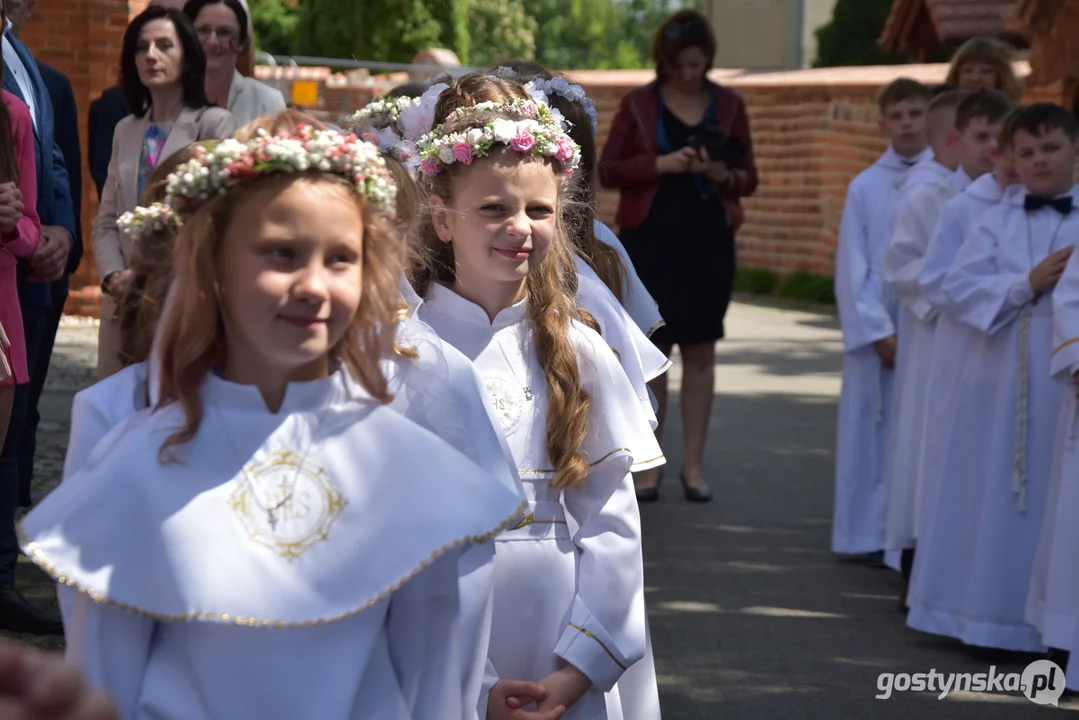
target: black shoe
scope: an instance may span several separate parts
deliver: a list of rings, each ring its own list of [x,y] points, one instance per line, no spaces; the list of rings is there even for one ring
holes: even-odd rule
[[[709,488],[705,487],[701,488],[690,487],[687,483],[684,474],[680,476],[686,500],[690,502],[699,503],[706,503],[712,501],[712,494]]]
[[[873,551],[875,552],[866,553],[865,560],[866,565],[872,568],[879,569],[887,567],[885,561],[885,554],[883,550]]]
[[[17,588],[9,586],[0,588],[0,630],[6,630],[11,632],[38,635],[64,635],[62,619],[56,614],[34,607]]]
[[[650,488],[638,489],[635,488],[636,497],[639,503],[650,503],[658,501],[659,497],[659,486],[664,476],[661,473],[657,481],[656,486]]]

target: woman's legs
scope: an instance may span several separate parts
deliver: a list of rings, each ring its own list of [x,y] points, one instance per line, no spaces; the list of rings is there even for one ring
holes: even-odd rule
[[[655,432],[656,437],[658,442],[662,443],[664,423],[668,400],[668,386],[667,373],[663,373],[651,381],[648,386],[656,398],[657,406],[656,415],[658,423]],[[649,490],[658,487],[663,471],[663,466],[640,472],[635,478],[635,485],[637,490]],[[657,347],[669,358],[673,349],[673,345],[657,343]]]
[[[708,487],[704,481],[703,458],[704,448],[707,437],[714,395],[715,357],[715,342],[680,345],[683,373],[681,395],[682,416],[685,435],[683,471],[684,482],[691,488],[702,489]]]
[[[13,404],[15,389],[14,385],[0,386],[0,446],[1,448],[7,435]]]

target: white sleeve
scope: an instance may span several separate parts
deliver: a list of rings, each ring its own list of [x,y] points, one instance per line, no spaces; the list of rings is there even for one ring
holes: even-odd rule
[[[947,295],[944,291],[944,279],[954,263],[966,229],[961,224],[962,214],[957,206],[945,204],[941,211],[923,260],[918,282],[924,297],[935,309],[951,311],[951,305]]]
[[[583,483],[562,493],[564,504],[579,528],[573,539],[580,552],[577,590],[568,623],[554,650],[555,654],[581,671],[603,692],[609,691],[627,669],[644,656],[646,641],[640,516],[627,458],[617,458],[597,465]]]
[[[497,675],[488,659],[488,654],[493,616],[493,599],[495,548],[494,540],[468,547],[460,556],[459,563],[461,645],[462,655],[462,697],[467,712],[475,713],[465,717],[484,720],[490,691],[497,679]]]
[[[461,661],[458,552],[447,552],[437,558],[395,592],[391,600],[387,630],[391,656],[396,672],[400,689],[411,720],[446,720],[449,707],[460,709],[451,716],[470,717],[475,706],[466,709],[462,696],[462,672]]]
[[[1017,273],[1001,272],[997,261],[998,231],[992,224],[1000,220],[1000,214],[991,212],[977,223],[960,248],[953,266],[945,277],[944,289],[949,298],[953,314],[962,322],[988,334],[994,334],[1019,316],[1021,310],[1036,297],[1027,272]]]
[[[64,619],[67,662],[79,669],[87,685],[107,691],[115,703],[121,720],[137,717],[142,688],[142,684],[154,634],[155,623],[151,619],[128,613],[110,605],[96,603],[86,595],[80,593],[74,595],[69,606],[69,613]]]
[[[1051,373],[1056,377],[1069,381],[1079,369],[1079,253],[1073,253],[1069,259],[1065,269],[1053,292],[1053,351],[1051,357]]]
[[[883,300],[883,280],[877,271],[872,268],[869,254],[867,221],[862,210],[863,201],[859,183],[855,182],[850,186],[843,211],[837,248],[835,278],[835,292],[843,335],[845,351],[850,352],[896,334],[895,326]]]
[[[938,214],[938,201],[940,190],[934,186],[927,186],[920,189],[913,197],[899,217],[886,253],[885,262],[886,279],[902,302],[921,320],[928,321],[937,313],[923,295],[918,279],[922,271],[926,251],[933,229],[933,222]]]

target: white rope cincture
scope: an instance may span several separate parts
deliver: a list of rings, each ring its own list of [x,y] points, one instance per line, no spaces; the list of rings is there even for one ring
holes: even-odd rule
[[[1019,320],[1016,398],[1014,415],[1015,437],[1013,468],[1013,490],[1016,494],[1020,513],[1026,513],[1027,487],[1027,449],[1029,402],[1029,329],[1031,312],[1029,306],[1023,310]]]

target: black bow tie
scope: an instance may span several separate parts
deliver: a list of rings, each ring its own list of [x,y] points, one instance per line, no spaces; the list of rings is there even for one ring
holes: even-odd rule
[[[1061,214],[1066,215],[1070,213],[1073,209],[1073,199],[1071,195],[1055,198],[1050,198],[1029,194],[1025,196],[1024,207],[1026,211],[1035,211],[1047,207],[1051,207]]]
[[[908,167],[912,167],[918,163],[918,161],[914,160],[910,160],[904,159],[902,160],[901,160],[904,165]]]

